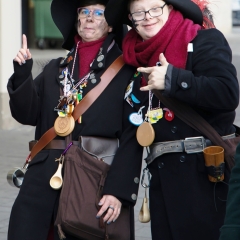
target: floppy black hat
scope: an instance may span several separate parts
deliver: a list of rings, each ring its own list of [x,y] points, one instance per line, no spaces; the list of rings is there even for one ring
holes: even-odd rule
[[[112,14],[112,3],[110,7],[108,6],[109,0],[52,0],[51,7],[51,14],[54,22],[62,34],[64,41],[62,45],[63,48],[69,50],[73,47],[74,41],[74,37],[77,33],[76,27],[77,9],[79,7],[83,7],[88,5],[101,4],[105,6],[104,14],[107,22],[109,26],[113,27],[114,30],[120,32],[118,37],[121,36],[123,30],[122,23],[119,19],[120,16],[118,12]],[[118,2],[117,0],[114,1]]]
[[[191,20],[195,23],[201,25],[203,24],[203,15],[201,10],[197,4],[191,0],[162,0],[165,2],[169,5],[171,5],[177,10],[181,12],[185,18],[187,18]],[[128,7],[129,0],[122,0],[122,7],[125,8],[125,12],[123,14],[123,23],[132,26],[132,24],[128,17],[129,12]],[[117,0],[110,0],[110,2],[113,1],[119,1]]]

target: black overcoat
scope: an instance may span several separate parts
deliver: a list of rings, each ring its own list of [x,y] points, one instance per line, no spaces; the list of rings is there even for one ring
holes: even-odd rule
[[[224,220],[224,224],[221,228],[221,232],[219,240],[236,240],[240,239],[240,210],[239,206],[240,198],[240,190],[239,192],[240,186],[240,177],[239,173],[240,171],[240,145],[239,143],[236,149],[235,160],[235,165],[232,170],[231,175],[229,182],[229,190],[227,200],[226,215]]]
[[[135,88],[139,88],[140,83],[138,78],[132,78],[135,72],[134,68],[125,65],[115,77],[99,97],[82,116],[82,123],[76,125],[72,134],[73,140],[78,140],[79,135],[98,136],[113,138],[119,138],[120,144],[116,154],[107,179],[105,184],[104,193],[116,196],[123,204],[132,206],[136,203],[142,158],[142,147],[137,143],[135,135],[137,127],[129,122],[128,118],[131,113],[138,111],[141,103],[131,107],[124,99],[126,89],[131,80],[135,81]],[[49,181],[52,176],[56,171],[58,164],[54,159],[59,157],[63,150],[43,150],[37,154],[31,162],[18,195],[12,209],[9,226],[8,239],[13,240],[21,239],[28,240],[46,240],[48,232],[52,219],[56,214],[59,192],[50,188]],[[54,108],[57,106],[60,94],[59,66],[63,67],[70,55],[74,57],[75,51],[74,48],[60,65],[61,58],[50,61],[44,68],[41,74],[33,81],[31,73],[32,64],[32,60],[28,60],[25,64],[21,66],[14,62],[14,73],[9,80],[8,84],[8,88],[10,99],[10,106],[12,115],[18,122],[28,125],[36,126],[35,139],[37,140],[50,128],[54,125],[54,122],[58,115]],[[100,77],[106,69],[121,53],[116,43],[109,52],[105,51],[111,42],[108,38],[108,44],[103,45],[102,53],[105,53],[103,62],[103,67],[98,67],[98,61],[94,62],[91,68],[95,70],[96,84],[89,81],[83,93],[83,96],[100,81]],[[78,64],[75,64],[73,78],[78,79]],[[71,61],[68,66],[70,70],[72,69],[73,61]],[[134,235],[134,228],[132,225],[132,235]],[[59,239],[57,234],[55,234],[55,240]],[[67,239],[76,239],[69,236]],[[56,139],[64,139],[61,136]]]
[[[213,183],[209,181],[202,153],[189,154],[185,153],[168,153],[157,158],[149,167],[152,177],[150,191],[150,203],[152,236],[152,240],[217,240],[219,236],[219,228],[222,226],[225,213],[226,202],[228,187],[226,183]],[[239,99],[239,87],[235,68],[232,64],[232,55],[230,47],[221,32],[215,29],[199,30],[196,38],[192,41],[193,47],[193,52],[189,52],[186,67],[186,69],[180,69],[173,66],[171,81],[171,88],[169,92],[163,92],[166,97],[170,97],[189,104],[195,110],[213,126],[221,136],[234,133],[235,129],[233,126],[235,115],[235,110],[238,105]],[[167,121],[164,117],[153,125],[156,134],[155,142],[171,141],[183,139],[190,137],[202,136],[202,134],[194,130],[176,116],[172,121]],[[158,100],[154,95],[152,106],[153,108],[158,106]],[[230,174],[226,171],[225,176],[225,181],[227,182]],[[165,108],[165,106],[161,104],[161,108]]]

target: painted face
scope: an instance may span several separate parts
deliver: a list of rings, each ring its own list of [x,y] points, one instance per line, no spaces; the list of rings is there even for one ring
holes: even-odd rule
[[[139,35],[145,40],[149,39],[156,35],[161,29],[164,26],[168,19],[172,6],[170,5],[166,5],[164,1],[160,0],[135,0],[131,2],[130,7],[130,11],[129,18],[133,23],[133,25],[136,29]],[[145,11],[150,11],[145,14],[143,12]],[[141,19],[143,20],[138,20]]]
[[[108,25],[104,16],[100,17],[99,18],[100,13],[97,13],[101,11],[95,11],[98,10],[105,10],[105,6],[104,5],[96,4],[97,5],[93,5],[85,6],[83,12],[82,10],[81,15],[79,11],[78,18],[78,33],[82,39],[83,42],[89,42],[97,40],[107,36],[108,33],[112,31],[112,28],[108,26]],[[94,15],[99,15],[95,18]],[[85,14],[88,13],[89,11],[89,14]]]

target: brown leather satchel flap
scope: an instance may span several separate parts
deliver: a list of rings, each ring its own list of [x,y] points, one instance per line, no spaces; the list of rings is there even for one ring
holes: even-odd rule
[[[79,139],[80,144],[80,148],[84,150],[84,151],[100,160],[104,161],[105,162],[110,165],[111,165],[112,162],[115,154],[119,146],[119,140],[116,138],[104,138],[100,137],[84,136],[80,136]]]

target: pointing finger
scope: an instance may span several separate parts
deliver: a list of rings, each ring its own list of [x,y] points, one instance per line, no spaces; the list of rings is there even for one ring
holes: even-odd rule
[[[142,87],[139,89],[142,91],[147,91],[151,90],[151,88],[149,84],[148,86]]]
[[[23,34],[22,39],[22,48],[26,50],[27,50],[27,38],[25,34]]]
[[[145,67],[141,67],[137,68],[138,73],[139,72],[146,73],[150,73],[154,70],[153,69],[152,67],[143,68]]]

